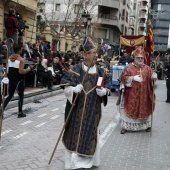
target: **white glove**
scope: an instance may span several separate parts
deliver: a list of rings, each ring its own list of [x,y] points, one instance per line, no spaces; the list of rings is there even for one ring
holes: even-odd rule
[[[138,75],[137,75],[135,76],[134,77],[134,81],[141,82],[143,81],[143,78]]]
[[[83,89],[83,85],[81,84],[79,84],[75,87],[73,87],[73,92],[76,93],[80,93]]]
[[[9,84],[9,79],[6,77],[5,76],[2,80],[2,83],[7,84]]]
[[[97,95],[99,95],[101,97],[106,95],[106,89],[102,87],[101,89],[97,88],[96,89]]]
[[[154,79],[157,79],[157,74],[154,72],[152,75],[153,80]]]

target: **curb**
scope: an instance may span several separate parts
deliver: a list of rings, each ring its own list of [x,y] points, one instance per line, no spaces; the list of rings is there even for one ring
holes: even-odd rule
[[[52,91],[46,90],[48,89],[37,92],[26,94],[25,93],[24,98],[23,105],[26,104],[30,103],[31,102],[35,102],[33,101],[39,100],[45,98],[51,97],[56,95],[59,94],[63,93],[63,89],[62,89],[59,87],[56,88]],[[9,103],[6,108],[6,109],[10,109],[14,107],[18,107],[18,96],[14,97],[13,98]]]

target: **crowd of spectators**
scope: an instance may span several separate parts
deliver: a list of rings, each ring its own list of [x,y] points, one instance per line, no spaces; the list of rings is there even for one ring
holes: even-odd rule
[[[83,56],[82,52],[74,52],[70,50],[65,52],[60,51],[57,51],[55,46],[53,43],[51,46],[50,42],[44,41],[41,39],[37,39],[36,43],[25,43],[23,46],[22,52],[21,56],[23,57],[25,61],[32,61],[27,63],[32,63],[33,66],[37,64],[36,71],[34,70],[26,75],[25,80],[26,86],[33,86],[34,84],[34,74],[38,75],[37,76],[38,83],[42,86],[52,87],[53,84],[59,84],[64,71],[68,71],[67,70],[72,68],[75,64],[80,62],[83,61]],[[6,40],[5,38],[2,42],[0,39],[0,49],[1,59],[5,59],[10,56],[7,56],[7,47]]]

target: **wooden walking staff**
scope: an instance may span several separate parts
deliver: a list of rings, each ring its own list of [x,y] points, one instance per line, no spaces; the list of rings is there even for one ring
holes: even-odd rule
[[[77,93],[75,98],[73,102],[67,117],[65,122],[61,131],[58,139],[53,151],[48,164],[50,164],[52,160],[53,157],[58,145],[64,130],[67,123],[71,114],[73,108],[78,97],[79,93]],[[87,75],[92,63],[94,59],[94,56],[91,60],[91,61],[90,65],[89,65],[87,70],[83,78],[82,83],[82,85]]]
[[[154,105],[154,99],[155,99],[154,95],[154,91],[155,79],[153,79],[153,98],[152,109],[151,120],[151,124],[150,137],[152,136],[152,131],[153,119]]]
[[[3,94],[2,101],[1,109],[2,107],[1,111],[1,115],[0,126],[0,139],[1,141],[2,127],[2,121],[4,113],[4,100],[5,98],[6,86],[8,90],[8,85],[7,85],[4,83],[0,84],[2,85],[2,90]],[[4,71],[4,77],[7,77],[7,73],[8,63],[8,54],[9,52],[7,44],[6,46],[7,50],[6,65],[6,71]],[[12,46],[11,46],[12,48],[14,47]]]
[[[1,118],[0,123],[0,140],[1,140],[2,126],[2,121],[4,113],[4,102],[5,96],[6,86],[3,82],[2,84],[3,88],[2,87],[3,91],[2,104],[1,108],[2,108]],[[1,96],[0,95],[0,97],[1,97]]]

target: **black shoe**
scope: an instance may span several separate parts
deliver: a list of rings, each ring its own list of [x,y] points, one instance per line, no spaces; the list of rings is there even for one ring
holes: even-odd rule
[[[170,101],[168,100],[164,101],[167,103],[170,103]]]
[[[51,87],[49,87],[48,90],[52,91],[55,90]]]
[[[18,116],[18,118],[26,117],[26,114],[22,113],[19,113]]]

